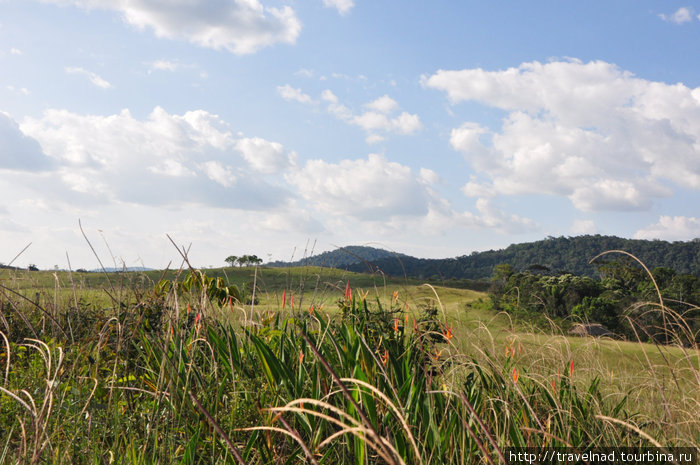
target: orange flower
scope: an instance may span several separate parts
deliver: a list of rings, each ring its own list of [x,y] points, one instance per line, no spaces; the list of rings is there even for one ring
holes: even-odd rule
[[[573,376],[574,366],[574,364],[573,359],[570,363],[569,368],[569,373],[570,377]]]
[[[195,316],[194,324],[196,332],[199,333],[199,331],[201,327],[201,312]]]
[[[519,376],[519,372],[517,368],[515,366],[512,371],[512,378],[514,383],[517,383]]]
[[[292,294],[291,299],[291,308],[294,309],[295,303],[295,298],[294,294]]]
[[[233,297],[229,296],[228,305],[229,303],[229,308],[232,312],[233,308]]]
[[[385,366],[387,364],[389,356],[388,351],[389,350],[385,350],[384,353],[384,355],[382,357],[382,362]]]
[[[302,353],[301,351],[299,357],[299,362],[300,364],[303,363],[304,355],[303,351]]]
[[[453,338],[453,330],[452,325],[448,326],[449,325],[445,324],[445,329],[442,334],[448,342],[450,340]]]
[[[398,300],[398,291],[394,291],[393,294],[393,301],[395,304]]]
[[[189,303],[187,305],[187,312],[186,312],[188,316],[191,312],[191,307]]]
[[[508,357],[510,356],[510,348],[511,347],[507,346],[505,348],[505,356]]]
[[[310,306],[308,310],[310,315],[313,315],[314,313],[314,309],[313,305],[311,306]]]
[[[556,380],[551,380],[552,392],[554,394],[556,394]]]
[[[345,295],[345,299],[347,300],[351,300],[352,298],[352,292],[349,285],[349,281],[348,280],[346,284]]]
[[[405,325],[408,325],[409,317],[408,319],[408,314],[406,314],[404,319],[405,321]]]
[[[396,318],[394,318],[394,324],[393,328],[394,332],[398,332],[399,330],[399,320]]]

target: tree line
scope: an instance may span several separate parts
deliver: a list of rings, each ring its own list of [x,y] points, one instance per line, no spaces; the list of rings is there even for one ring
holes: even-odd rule
[[[225,262],[229,264],[229,266],[233,267],[237,265],[240,267],[245,266],[257,265],[262,264],[263,260],[255,255],[247,255],[237,256],[231,255],[226,258]]]
[[[569,323],[579,322],[600,323],[619,337],[631,340],[653,341],[666,343],[679,342],[690,345],[700,342],[700,276],[679,272],[667,267],[656,267],[651,270],[653,280],[637,262],[624,256],[613,260],[596,260],[595,264],[599,275],[599,279],[568,273],[553,273],[538,265],[517,273],[510,264],[500,264],[495,269],[490,297],[494,308],[548,326],[548,320]]]

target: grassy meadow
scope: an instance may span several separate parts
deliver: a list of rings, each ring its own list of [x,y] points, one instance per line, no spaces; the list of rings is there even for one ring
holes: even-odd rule
[[[282,268],[248,268],[117,273],[94,273],[0,270],[0,463],[101,464],[221,463],[242,464],[344,463],[353,464],[450,464],[503,462],[506,447],[571,447],[583,450],[602,446],[649,447],[700,447],[700,364],[698,348],[605,339],[569,337],[554,321],[546,331],[492,310],[487,293],[317,267]]]

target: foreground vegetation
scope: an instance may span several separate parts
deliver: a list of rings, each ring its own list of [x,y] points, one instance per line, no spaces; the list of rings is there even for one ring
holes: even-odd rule
[[[697,349],[669,332],[666,345],[567,338],[557,324],[547,331],[513,322],[507,313],[495,313],[486,294],[316,268],[292,270],[232,269],[203,273],[193,270],[114,275],[8,272],[0,276],[0,463],[184,463],[328,463],[448,464],[501,462],[506,447],[574,447],[580,450],[603,446],[700,446],[700,362]]]

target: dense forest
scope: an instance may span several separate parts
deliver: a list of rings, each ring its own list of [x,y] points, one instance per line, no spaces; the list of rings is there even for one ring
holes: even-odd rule
[[[318,266],[336,268],[346,268],[352,265],[364,265],[366,270],[367,263],[372,263],[387,259],[401,260],[414,258],[406,255],[368,246],[347,246],[331,251],[289,262],[277,261],[266,264],[266,266],[278,267],[299,266]]]
[[[622,250],[634,254],[650,268],[661,267],[670,268],[681,274],[692,274],[700,276],[700,238],[687,242],[675,242],[625,239],[613,236],[587,235],[586,236],[549,238],[535,242],[514,244],[502,250],[493,250],[447,259],[422,259],[392,254],[384,258],[369,260],[371,264],[359,261],[341,266],[349,270],[363,272],[380,270],[384,273],[393,276],[406,276],[424,279],[488,279],[493,276],[496,265],[507,263],[517,272],[533,269],[555,274],[568,273],[576,275],[592,277],[598,276],[596,266],[588,262],[601,253],[608,250]]]
[[[496,267],[490,295],[494,308],[529,320],[543,326],[549,326],[548,320],[559,321],[565,327],[577,322],[601,324],[615,336],[631,340],[652,341],[690,345],[700,342],[700,276],[678,273],[672,269],[664,267],[656,267],[651,272],[654,279],[634,260],[623,254],[609,254],[607,260],[598,265],[599,279],[565,273],[554,275],[541,268],[515,273],[510,265],[503,264]]]

